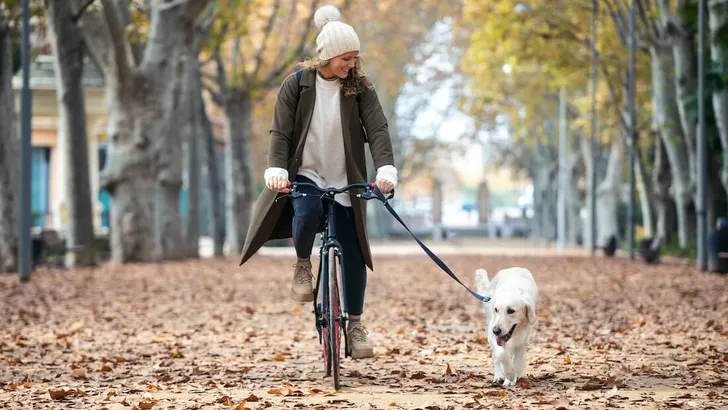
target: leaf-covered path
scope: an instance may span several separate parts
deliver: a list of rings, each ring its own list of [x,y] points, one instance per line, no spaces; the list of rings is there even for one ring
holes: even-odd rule
[[[475,268],[484,267],[493,275],[500,268],[516,265],[530,267],[540,288],[539,320],[529,353],[529,379],[510,389],[491,384],[492,370],[481,305],[423,255],[382,257],[375,259],[376,272],[370,274],[364,321],[375,345],[375,359],[342,362],[343,390],[334,393],[331,378],[324,379],[320,351],[309,304],[301,305],[288,299],[292,259],[258,255],[242,268],[235,261],[213,260],[118,267],[104,266],[94,270],[36,272],[30,283],[21,285],[14,276],[0,276],[0,402],[3,408],[152,409],[362,408],[366,409],[555,408],[726,408],[728,401],[725,384],[728,379],[728,277],[697,272],[693,266],[674,262],[654,267],[622,259],[534,257],[445,256],[446,262],[471,285]]]

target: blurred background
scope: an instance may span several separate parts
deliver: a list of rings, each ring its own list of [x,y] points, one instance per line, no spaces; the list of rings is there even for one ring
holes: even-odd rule
[[[469,238],[526,239],[535,244],[606,251],[651,249],[683,256],[696,256],[719,217],[726,213],[728,114],[725,62],[728,57],[728,6],[718,2],[701,10],[698,0],[529,0],[394,1],[202,0],[159,1],[141,0],[2,0],[0,7],[0,271],[29,271],[26,256],[36,265],[85,266],[109,260],[120,263],[238,255],[244,241],[253,202],[262,189],[275,96],[284,78],[296,70],[296,63],[313,55],[317,31],[311,15],[322,4],[335,4],[361,37],[364,71],[371,77],[389,121],[400,180],[393,206],[417,235],[442,242]],[[378,204],[369,204],[370,236],[379,241],[410,241],[405,230]],[[268,246],[290,246],[290,241],[271,241]]]

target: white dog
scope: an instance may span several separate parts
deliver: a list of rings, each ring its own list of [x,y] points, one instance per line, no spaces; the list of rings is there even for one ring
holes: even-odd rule
[[[483,303],[487,321],[486,331],[489,343],[493,351],[494,377],[494,382],[503,382],[503,386],[513,386],[519,378],[525,376],[525,352],[529,341],[529,337],[536,321],[536,313],[535,309],[538,296],[538,289],[530,271],[525,268],[516,267],[500,270],[491,282],[488,277],[488,273],[482,269],[478,269],[475,274],[478,291],[481,295],[492,297],[490,302]]]

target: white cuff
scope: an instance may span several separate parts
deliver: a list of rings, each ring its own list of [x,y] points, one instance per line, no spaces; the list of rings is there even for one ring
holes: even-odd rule
[[[270,178],[278,176],[288,179],[288,172],[287,170],[283,168],[274,167],[270,167],[265,170],[264,175],[264,179],[266,183],[267,184]]]
[[[377,169],[377,173],[376,180],[382,179],[386,180],[391,183],[396,187],[398,180],[398,172],[396,168],[392,165],[385,165]]]

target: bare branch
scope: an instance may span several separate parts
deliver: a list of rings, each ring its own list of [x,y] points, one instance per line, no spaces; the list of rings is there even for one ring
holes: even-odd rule
[[[83,16],[87,9],[93,4],[95,0],[88,0],[80,9],[77,13],[73,15],[72,20],[75,23],[77,23],[79,19]]]
[[[132,35],[139,37],[139,31],[134,23],[126,0],[115,0],[116,5],[122,27],[131,27]],[[141,42],[138,42],[134,44],[130,44],[133,58],[135,64],[139,64],[143,56],[143,46]]]
[[[109,54],[111,47],[107,27],[99,10],[89,10],[82,13],[80,12],[75,13],[79,18],[76,22],[84,37],[86,48],[89,55],[101,73],[107,78],[110,60]],[[79,2],[75,1],[71,1],[69,6],[73,8],[79,7]],[[83,7],[87,8],[90,2],[87,2]]]
[[[280,0],[276,0],[274,4],[273,9],[265,27],[264,34],[261,44],[257,51],[255,59],[255,65],[251,76],[254,80],[256,79],[261,66],[262,65],[263,55],[267,45],[268,41],[273,30],[274,23],[280,9]]]
[[[277,55],[274,61],[280,61],[285,54],[286,50],[288,50],[291,37],[293,36],[295,25],[293,24],[297,15],[298,5],[298,0],[292,6],[289,14],[289,18],[283,26],[284,30],[287,30],[282,35],[283,39]]]
[[[229,86],[227,76],[224,65],[224,62],[221,55],[219,47],[215,51],[214,57],[216,62],[217,74],[217,82],[220,88],[221,92],[226,93]]]
[[[279,81],[282,74],[290,71],[296,60],[301,59],[306,45],[310,40],[309,37],[311,32],[312,24],[307,24],[294,53],[280,65],[276,68],[272,70],[268,77],[260,84],[265,88],[269,88],[276,85]],[[307,19],[307,22],[313,20],[313,15],[318,5],[319,0],[312,0],[310,9],[310,13]]]
[[[117,69],[119,84],[119,88],[123,88],[130,83],[132,72],[127,54],[126,43],[117,11],[111,0],[101,0],[103,7],[103,11],[110,35],[114,54],[114,61]]]

